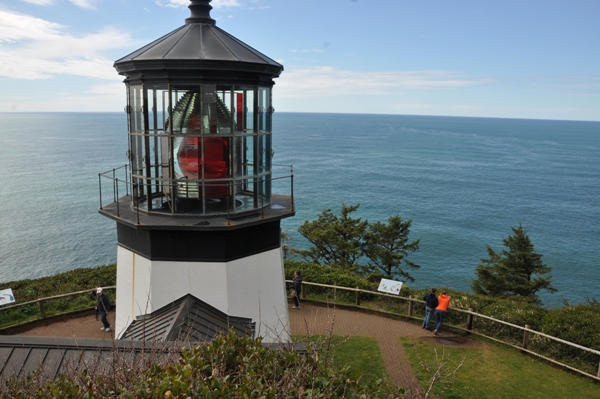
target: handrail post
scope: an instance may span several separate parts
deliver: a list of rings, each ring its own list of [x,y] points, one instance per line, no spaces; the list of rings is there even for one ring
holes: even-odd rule
[[[125,164],[124,166],[125,174],[125,178],[126,196],[130,195],[129,194],[129,181],[128,168],[128,164]]]
[[[471,313],[468,314],[467,326],[467,330],[470,332],[472,331],[473,327],[473,314]],[[474,310],[471,308],[467,309],[471,312]]]
[[[100,206],[100,210],[104,209],[103,208],[102,203],[102,188],[101,179],[101,175],[99,172],[98,176],[99,188],[99,194]]]
[[[337,301],[337,285],[335,281],[334,283],[334,303],[338,302]]]
[[[233,186],[229,187],[228,186],[227,195],[227,208],[226,206],[227,212],[227,225],[229,226],[231,225],[230,220],[230,204],[233,209],[235,209],[235,195],[233,199],[233,201],[230,197],[232,192],[234,188]],[[204,212],[206,213],[206,211],[204,208]],[[228,182],[229,186],[230,182]]]
[[[116,181],[115,176],[115,168],[113,168],[112,171],[113,189],[113,200],[114,202],[117,201],[118,197],[118,188],[117,186],[115,191],[115,185],[118,185],[118,181]]]
[[[306,285],[301,285],[301,296],[303,300],[306,299],[306,292],[308,288],[308,286]]]
[[[523,334],[523,340],[522,347],[525,349],[527,349],[528,343],[529,333],[526,329]],[[530,326],[526,324],[525,327],[527,329],[531,328],[530,327]]]
[[[120,207],[118,197],[119,183],[117,178],[114,182],[115,192],[114,192],[116,196],[117,210],[117,217],[120,217]]]
[[[411,317],[413,316],[413,303],[412,299],[413,299],[412,295],[409,295],[408,312],[408,316]]]
[[[137,223],[137,225],[140,225],[139,210],[140,205],[139,203],[139,199],[137,194],[139,191],[139,184],[136,182],[134,185],[134,187],[136,195],[135,203],[136,207]]]
[[[356,288],[356,306],[360,306],[360,293],[358,285]]]
[[[44,302],[43,300],[39,300],[38,302],[40,311],[40,315],[42,318],[46,317],[45,311],[44,308]]]
[[[290,169],[291,175],[291,199],[292,211],[295,212],[294,192],[294,179],[293,170],[293,166],[291,166],[291,171]]]

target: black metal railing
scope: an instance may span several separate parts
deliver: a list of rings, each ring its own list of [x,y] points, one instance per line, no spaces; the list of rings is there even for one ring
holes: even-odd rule
[[[174,180],[157,177],[147,177],[141,178],[129,173],[129,165],[124,165],[98,174],[99,188],[100,210],[110,205],[116,212],[116,217],[121,217],[122,198],[129,197],[129,202],[137,214],[138,224],[140,212],[150,214],[175,214],[209,216],[218,215],[224,216],[228,219],[234,215],[251,211],[260,211],[262,217],[269,206],[278,206],[295,213],[293,170],[293,166],[274,164],[273,168],[276,172],[286,168],[286,173],[274,177],[274,172],[260,175],[210,181],[197,180],[189,178]],[[203,192],[208,188],[212,190],[219,190],[227,193],[223,201],[226,205],[212,210],[208,204],[210,200],[203,199]],[[185,200],[193,200],[204,201],[202,206],[191,209],[186,209]],[[149,195],[144,194],[145,187],[161,187]],[[247,206],[239,206],[240,198],[251,204]],[[284,190],[284,193],[271,194],[271,190]],[[151,205],[153,201],[159,202],[160,206]],[[237,194],[234,199],[232,194],[235,190]],[[175,204],[179,200],[179,205]]]

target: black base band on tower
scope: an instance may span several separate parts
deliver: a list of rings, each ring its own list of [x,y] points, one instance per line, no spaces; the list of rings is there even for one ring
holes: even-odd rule
[[[278,248],[280,244],[280,220],[231,230],[198,231],[190,230],[163,230],[141,229],[117,222],[118,244],[123,247],[150,260],[172,261],[209,262],[226,262]]]

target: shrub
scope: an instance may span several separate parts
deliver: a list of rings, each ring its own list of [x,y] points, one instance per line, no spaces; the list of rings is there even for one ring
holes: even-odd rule
[[[293,279],[293,273],[297,270],[301,271],[302,277],[306,281],[323,284],[334,285],[353,288],[358,287],[365,290],[374,290],[376,287],[366,279],[359,276],[353,273],[347,272],[339,268],[319,265],[308,262],[285,260],[285,277],[289,280]]]
[[[353,273],[345,271],[339,268],[319,265],[312,263],[299,261],[285,260],[285,276],[287,280],[293,279],[293,273],[298,270],[301,272],[304,281],[322,284],[333,285],[351,288],[358,288],[371,291],[375,290],[376,286],[368,280]],[[354,301],[355,294],[347,291],[339,290],[337,293],[337,299],[348,301]],[[310,294],[321,294],[328,295],[332,294],[332,289],[312,286],[310,286]],[[374,296],[361,294],[361,299],[373,299]],[[307,289],[305,285],[303,289]]]
[[[595,349],[600,348],[600,303],[594,302],[586,304],[582,304],[575,306],[567,306],[548,311],[542,321],[541,328],[541,332],[588,348]],[[540,340],[539,346],[543,347],[544,351],[566,362],[577,365],[587,365],[588,372],[596,373],[598,364],[598,356],[571,346],[553,342],[546,340]]]
[[[11,288],[16,299],[20,302],[25,302],[47,297],[90,289],[100,286],[112,286],[116,285],[116,264],[110,265],[76,269],[51,276],[34,279],[30,279],[0,283],[0,290],[4,289]],[[90,298],[93,300],[95,295],[92,293]]]
[[[0,398],[50,398],[54,397],[85,398],[199,398],[359,398],[369,399],[401,397],[401,389],[393,387],[384,379],[362,381],[351,376],[346,369],[340,369],[321,360],[328,355],[310,351],[306,356],[290,350],[271,350],[263,347],[260,340],[235,335],[231,330],[228,335],[220,335],[210,343],[183,350],[179,361],[160,365],[129,365],[113,364],[100,375],[92,375],[87,372],[76,376],[62,376],[53,382],[38,381],[34,378],[10,379],[4,392],[0,394]]]

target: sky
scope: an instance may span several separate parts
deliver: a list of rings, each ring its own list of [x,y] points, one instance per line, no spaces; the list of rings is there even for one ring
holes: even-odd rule
[[[429,115],[600,121],[600,0],[507,0],[499,2],[476,0],[213,0],[211,16],[220,28],[285,66],[273,90],[275,111]],[[0,112],[119,112],[125,106],[125,86],[113,66],[114,61],[180,27],[190,15],[189,0],[0,0]]]

